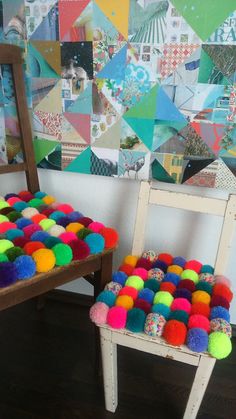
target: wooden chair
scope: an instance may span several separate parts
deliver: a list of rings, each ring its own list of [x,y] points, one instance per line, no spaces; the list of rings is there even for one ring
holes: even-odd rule
[[[0,310],[8,308],[31,298],[39,296],[61,285],[78,278],[83,277],[94,286],[94,296],[96,297],[104,286],[106,282],[110,280],[112,269],[112,258],[114,249],[109,249],[98,255],[92,255],[81,261],[73,262],[66,266],[55,268],[51,271],[45,274],[37,274],[31,279],[17,282],[13,285],[6,288],[0,289]],[[16,104],[22,141],[22,146],[24,158],[24,163],[5,165],[0,165],[0,174],[24,171],[26,175],[27,185],[30,192],[34,193],[40,190],[36,164],[34,157],[34,152],[32,138],[32,132],[28,112],[25,91],[23,69],[22,65],[23,61],[20,47],[10,45],[0,44],[0,65],[5,64],[10,64],[12,69],[12,73],[15,90]]]
[[[124,346],[163,357],[168,358],[197,367],[195,376],[183,418],[186,419],[195,419],[214,367],[215,359],[206,353],[196,353],[191,351],[184,345],[180,347],[175,347],[168,344],[161,338],[153,338],[141,333],[137,334],[130,332],[125,329],[119,330],[115,330],[106,325],[100,327],[101,348],[102,354],[104,387],[106,408],[108,411],[115,412],[118,402],[117,367],[117,345]],[[224,274],[229,255],[234,223],[236,219],[236,195],[229,195],[228,199],[224,199],[210,198],[165,190],[154,189],[149,182],[142,182],[140,190],[138,204],[134,234],[132,252],[133,255],[141,255],[144,249],[145,224],[147,219],[147,212],[149,204],[159,205],[167,207],[183,209],[206,214],[210,214],[219,216],[223,218],[222,230],[220,236],[215,265],[215,274]]]

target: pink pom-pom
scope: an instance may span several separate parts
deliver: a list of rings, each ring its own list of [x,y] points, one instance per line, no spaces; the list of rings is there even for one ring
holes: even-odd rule
[[[194,328],[199,328],[203,329],[207,332],[209,333],[210,329],[210,321],[204,316],[200,314],[194,314],[189,317],[188,326],[189,329]]]
[[[7,201],[10,206],[12,206],[17,202],[23,202],[20,198],[16,197],[10,197]]]
[[[171,309],[172,311],[177,310],[183,310],[187,312],[188,313],[190,313],[191,309],[191,304],[187,299],[183,298],[175,298],[171,305]]]
[[[190,270],[194,270],[195,272],[199,274],[201,270],[202,266],[202,263],[196,260],[191,260],[187,262],[186,263],[184,267],[185,270],[190,269]]]
[[[55,210],[57,210],[60,205],[64,205],[58,202],[54,202],[50,205],[50,209],[51,208]]]
[[[71,205],[67,204],[60,204],[57,206],[57,210],[60,211],[65,212],[63,213],[68,214],[74,211],[73,207]]]
[[[72,241],[74,240],[78,240],[78,238],[75,233],[71,232],[66,232],[62,233],[59,237],[62,241],[63,243],[68,244]]]
[[[120,329],[125,327],[126,323],[127,315],[127,311],[125,308],[118,306],[114,306],[109,309],[107,317],[107,324],[113,328],[116,329]]]
[[[90,312],[89,313],[91,321],[95,323],[96,324],[106,324],[108,311],[109,311],[109,306],[102,302],[97,302],[90,308]]]
[[[31,224],[23,228],[23,231],[26,239],[30,239],[33,233],[37,232],[38,231],[42,231],[42,228],[37,224]]]
[[[104,229],[104,224],[101,224],[103,223],[93,221],[93,222],[88,225],[88,228],[92,230],[93,232],[98,233],[100,232],[103,227]]]
[[[9,221],[10,222],[6,221],[3,221],[5,222],[0,223],[0,234],[4,234],[6,232],[11,229],[16,229],[17,227],[17,225],[16,224]]]
[[[148,272],[145,268],[139,267],[137,268],[135,268],[132,273],[132,275],[136,275],[142,278],[144,281],[148,279]]]
[[[219,284],[220,283],[225,285],[229,287],[230,288],[232,284],[231,283],[230,279],[229,279],[226,277],[222,275],[216,275],[214,278],[216,284]]]

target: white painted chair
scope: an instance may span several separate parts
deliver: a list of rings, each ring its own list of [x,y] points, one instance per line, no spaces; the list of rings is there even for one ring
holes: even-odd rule
[[[130,332],[125,329],[120,330],[116,330],[106,325],[100,327],[101,348],[102,356],[104,388],[106,409],[111,412],[115,412],[118,402],[117,365],[117,345],[125,346],[131,348],[171,359],[197,367],[195,376],[183,418],[184,419],[192,419],[196,418],[201,403],[215,364],[215,359],[206,353],[196,353],[191,351],[184,345],[177,347],[172,346],[168,344],[161,338],[156,338],[150,337],[142,333],[138,334]],[[215,269],[215,274],[223,274],[228,261],[236,216],[236,195],[229,195],[227,199],[223,199],[211,198],[177,192],[155,189],[147,182],[141,182],[136,219],[132,251],[132,255],[141,255],[143,251],[148,205],[153,204],[167,207],[183,209],[223,217],[223,221],[216,258]]]

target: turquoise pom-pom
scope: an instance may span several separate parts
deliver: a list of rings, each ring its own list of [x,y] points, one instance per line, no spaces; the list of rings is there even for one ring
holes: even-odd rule
[[[210,265],[203,265],[201,269],[201,273],[207,273],[214,274],[214,268]]]
[[[56,221],[61,218],[65,216],[65,213],[61,211],[55,211],[49,215],[49,218],[54,220],[55,221]]]
[[[50,249],[54,247],[56,244],[61,243],[62,243],[62,240],[57,237],[52,236],[48,238],[47,238],[44,243],[45,246]]]
[[[130,310],[129,310],[127,314],[127,319],[126,328],[132,332],[137,333],[143,332],[144,328],[145,321],[146,317],[145,312],[139,308],[134,308]]]
[[[40,191],[39,191],[34,194],[35,198],[41,199],[45,197],[46,196],[48,195],[44,192]]]
[[[155,293],[159,291],[160,287],[160,286],[159,282],[155,279],[150,279],[144,282],[144,288],[149,288],[151,290]]]
[[[207,292],[210,295],[212,295],[212,286],[209,282],[199,281],[200,282],[196,284],[196,291],[199,290]]]
[[[170,314],[169,316],[169,320],[177,320],[182,322],[187,325],[189,317],[188,313],[186,311],[182,310],[173,310]]]
[[[15,238],[19,237],[24,236],[24,232],[22,230],[18,229],[11,229],[9,230],[5,233],[6,239],[11,240],[9,241],[13,241]]]
[[[86,236],[84,240],[86,242],[90,249],[90,253],[93,254],[101,253],[104,249],[105,245],[105,241],[102,235],[101,235],[97,233],[91,233]]]
[[[104,291],[102,291],[98,296],[96,300],[96,302],[102,302],[111,307],[115,304],[116,296],[112,291],[106,290]]]
[[[26,202],[22,201],[23,202],[15,202],[17,203],[13,204],[13,208],[17,211],[21,212],[23,210],[28,207],[28,204]]]
[[[158,304],[154,304],[152,307],[152,311],[153,313],[157,313],[163,315],[163,317],[167,320],[169,319],[170,311],[171,313],[170,307],[166,306],[165,304],[159,303]]]

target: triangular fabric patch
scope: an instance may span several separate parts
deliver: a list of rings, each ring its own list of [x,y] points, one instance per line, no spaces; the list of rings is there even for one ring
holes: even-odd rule
[[[156,110],[156,106],[157,96],[160,89],[158,84],[151,89],[149,93],[144,96],[138,103],[127,111],[124,115],[124,119],[129,118],[136,118],[151,119],[155,119]]]
[[[62,82],[60,79],[57,84],[51,90],[42,100],[35,108],[36,111],[40,111],[57,114],[60,114],[62,111],[61,93],[62,89]]]
[[[153,140],[152,150],[155,151],[160,147],[173,136],[175,135],[187,125],[187,121],[175,121],[159,120],[155,120],[155,122]]]
[[[216,156],[218,155],[221,149],[221,147],[220,143],[225,134],[225,127],[224,125],[216,124],[210,124],[202,122],[203,123],[194,121],[191,124],[191,125],[197,133],[199,136],[204,142],[212,151]],[[200,156],[203,156],[202,152]]]
[[[58,11],[57,2],[53,2],[55,3],[49,11],[47,16],[43,17],[42,21],[34,31],[30,37],[30,40],[48,41],[49,33],[50,33],[50,41],[54,41],[58,40],[59,36],[58,29]]]
[[[62,141],[67,143],[78,144],[86,144],[86,141],[85,141],[74,127],[75,126],[71,125],[69,121],[63,115],[62,118]]]
[[[124,37],[126,40],[128,37],[128,28],[129,14],[129,10],[130,0],[122,0],[122,5],[120,1],[121,0],[94,0],[103,12],[117,29]]]
[[[90,0],[83,0],[75,1],[71,2],[71,6],[69,8],[68,5],[68,0],[60,0],[58,4],[59,14],[59,26],[60,40],[64,41],[63,40],[64,37],[73,24],[76,19],[77,19],[88,4],[89,4]]]
[[[126,122],[130,125],[133,130],[148,148],[150,151],[152,148],[153,139],[154,125],[154,120],[150,119],[132,118],[124,118]]]
[[[155,118],[159,120],[177,121],[181,122],[186,121],[186,125],[188,123],[187,122],[185,118],[177,108],[167,95],[161,87],[158,91],[157,97],[156,108]]]
[[[32,98],[33,108],[34,108],[43,100],[45,96],[49,94],[49,93],[55,86],[58,81],[58,79],[52,78],[34,78],[34,77],[31,79],[32,83]]]
[[[212,60],[216,65],[225,77],[228,78],[232,77],[236,70],[236,45],[204,45],[203,48],[205,52],[209,55]]]
[[[87,114],[91,114],[92,110],[92,83],[89,83],[87,87],[78,97],[72,105],[68,107],[67,112],[74,113]]]
[[[206,167],[211,164],[214,160],[215,159],[200,159],[196,160],[189,160],[187,164],[183,173],[182,182],[180,183],[184,183],[189,179]]]
[[[90,122],[91,118],[90,115],[74,113],[64,113],[65,117],[76,130],[84,140],[88,143],[90,143]]]
[[[56,146],[57,146],[58,142],[49,140],[39,139],[34,139],[33,144],[34,148],[34,152],[36,161],[36,164],[39,164],[49,153],[53,151]]]
[[[120,119],[94,142],[93,147],[108,148],[115,149],[119,149],[120,144],[121,130],[121,119]]]
[[[60,77],[52,68],[38,50],[30,43],[29,42],[28,47],[27,62],[29,66],[32,77],[54,78],[58,78]]]
[[[171,183],[175,183],[174,179],[170,176],[161,164],[156,158],[152,163],[151,166],[152,174],[152,178],[153,178],[159,181],[164,182]]]
[[[114,56],[96,76],[97,78],[104,79],[123,80],[125,77],[126,64],[127,50],[127,43],[121,50],[117,52]]]
[[[56,41],[42,41],[44,42],[38,41],[31,41],[31,44],[39,51],[41,55],[47,62],[54,71],[59,75],[61,75],[61,60],[60,43]]]
[[[204,49],[204,45],[201,50],[200,65],[198,77],[198,83],[217,84],[224,85],[228,85],[229,81],[218,68],[211,58]]]
[[[29,39],[31,38],[35,31],[37,31],[38,27],[40,27],[44,19],[47,18],[50,11],[58,2],[58,0],[47,0],[47,2],[46,9],[44,6],[44,13],[40,13],[39,9],[36,4],[34,6],[32,3],[32,0],[29,1],[31,2],[25,1],[25,5],[26,7],[27,3],[31,3],[31,5],[27,5],[32,9],[26,15],[27,38]],[[5,1],[9,2],[9,0]],[[46,17],[45,15],[46,12]],[[33,16],[33,21],[32,19]]]
[[[76,19],[73,23],[72,25],[63,36],[63,39],[60,35],[60,40],[64,42],[74,42],[93,41],[93,32],[94,34],[93,25],[94,21],[93,20],[94,15],[93,14],[93,6],[94,6],[93,2],[89,0],[89,1],[88,5],[84,8],[82,12]],[[59,18],[60,20],[60,15]],[[60,25],[59,28],[60,30]]]
[[[91,173],[90,169],[91,161],[91,149],[92,148],[88,147],[65,168],[64,171],[75,172],[80,173],[89,174]]]

